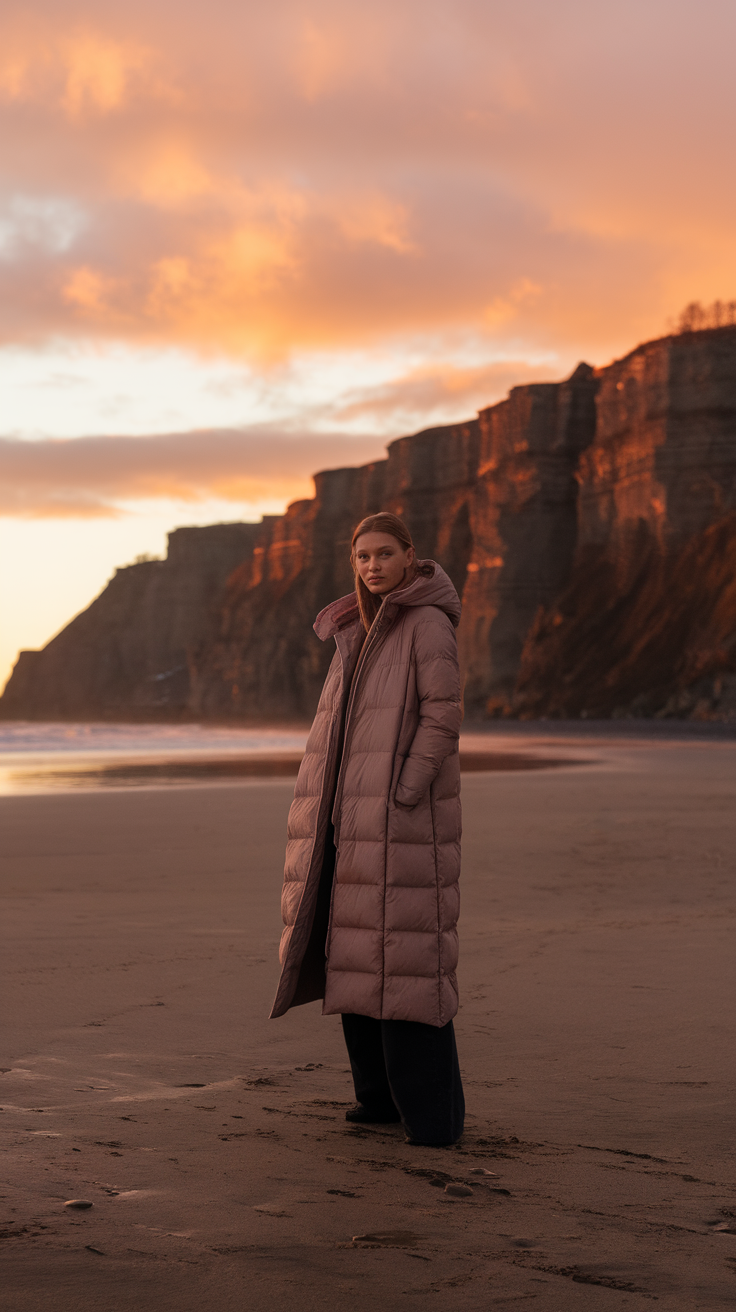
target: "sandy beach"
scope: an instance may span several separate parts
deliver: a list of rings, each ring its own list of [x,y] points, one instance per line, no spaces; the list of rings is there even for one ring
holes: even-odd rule
[[[2,797],[3,1023],[0,1087],[5,1168],[2,1194],[3,1312],[210,1312],[330,1309],[479,1309],[527,1304],[541,1312],[650,1308],[683,1310],[731,1308],[736,1290],[736,1174],[734,1170],[736,743],[587,737],[550,749],[594,762],[549,769],[469,773],[462,784],[465,825],[458,1042],[468,1105],[466,1136],[451,1150],[408,1147],[398,1127],[347,1127],[343,1110],[354,1100],[338,1021],[311,1005],[274,1022],[266,1019],[276,984],[283,833],[294,781],[282,779]],[[468,1197],[444,1192],[452,1182],[473,1186]],[[70,1198],[93,1203],[87,1210],[64,1208]]]

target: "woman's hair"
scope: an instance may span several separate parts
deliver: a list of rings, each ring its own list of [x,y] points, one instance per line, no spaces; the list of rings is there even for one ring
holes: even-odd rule
[[[371,593],[358,574],[356,563],[356,543],[361,535],[373,532],[383,533],[394,537],[405,551],[414,547],[408,528],[398,516],[388,512],[381,512],[368,516],[359,523],[352,536],[350,561],[354,571],[356,592],[360,614],[366,631],[370,629],[382,603],[382,598]]]

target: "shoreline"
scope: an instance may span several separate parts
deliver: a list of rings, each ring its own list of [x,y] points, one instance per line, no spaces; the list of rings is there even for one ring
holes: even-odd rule
[[[22,736],[8,746],[0,737],[0,796],[37,795],[62,791],[104,791],[165,788],[233,786],[279,778],[294,780],[302,760],[306,736],[270,730],[271,746],[264,746],[264,733],[254,738],[237,734],[224,743],[221,735],[197,740],[190,737],[161,739],[159,734],[124,733],[122,737],[99,735],[87,736],[88,725],[75,726],[79,732],[59,740],[57,725],[50,725],[47,732],[27,741]],[[581,733],[577,723],[527,722],[510,732],[507,723],[490,729],[467,724],[460,735],[461,774],[526,772],[607,768],[637,749],[663,750],[690,747],[728,750],[736,739],[736,733],[713,732],[714,726],[684,734],[667,731],[642,732],[642,722],[629,723],[623,732],[609,721],[601,734],[601,722],[590,722]],[[294,751],[295,737],[302,745]]]
[[[558,734],[565,737],[595,733],[605,736],[640,734],[643,738],[681,735],[686,740],[695,737],[736,739],[736,717],[705,719],[679,718],[640,718],[624,716],[608,719],[523,719],[503,718],[483,719],[465,718],[463,732],[477,734],[497,735]],[[76,726],[101,730],[129,728],[154,732],[169,730],[197,730],[237,734],[271,732],[286,734],[307,734],[313,722],[309,719],[276,722],[272,719],[257,720],[147,719],[137,720],[128,716],[118,719],[17,719],[0,716],[0,737],[4,727],[38,729],[45,725],[66,729]]]

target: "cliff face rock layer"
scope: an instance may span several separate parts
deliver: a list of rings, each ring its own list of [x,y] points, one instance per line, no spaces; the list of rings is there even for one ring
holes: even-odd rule
[[[728,329],[687,334],[649,343],[600,373],[595,437],[580,460],[577,541],[569,582],[554,605],[540,610],[526,640],[513,707],[518,715],[588,716],[729,713],[736,707],[736,332]]]
[[[329,601],[353,587],[348,558],[351,530],[361,517],[380,508],[405,517],[421,555],[434,557],[448,570],[464,602],[459,637],[470,714],[536,716],[725,713],[736,699],[736,328],[723,328],[650,342],[601,371],[582,364],[567,382],[519,387],[470,422],[431,429],[391,443],[385,461],[315,475],[315,496],[259,523],[178,530],[170,536],[169,559],[121,569],[98,599],[40,652],[22,654],[0,704],[4,718],[124,718],[293,719],[311,716],[332,651],[311,633],[313,616]]]

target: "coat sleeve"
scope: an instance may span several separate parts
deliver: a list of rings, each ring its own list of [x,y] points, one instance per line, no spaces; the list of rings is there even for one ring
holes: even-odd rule
[[[437,775],[444,759],[456,749],[462,716],[457,644],[454,629],[448,617],[441,612],[437,616],[421,621],[414,633],[414,651],[419,709],[419,723],[399,778],[395,798],[397,804],[409,807],[416,805],[429,789]]]

